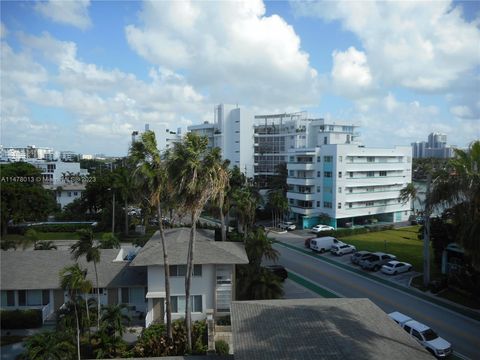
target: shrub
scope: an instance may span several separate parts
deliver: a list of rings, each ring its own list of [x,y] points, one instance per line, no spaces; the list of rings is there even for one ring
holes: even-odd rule
[[[32,309],[25,310],[3,310],[0,312],[1,322],[1,329],[20,329],[37,328],[42,326],[42,315],[40,310]]]
[[[217,354],[220,355],[228,355],[229,353],[229,344],[223,340],[218,340],[216,341],[215,342],[215,349]]]
[[[231,324],[231,320],[230,315],[226,315],[226,316],[219,317],[216,322],[217,325],[222,326],[230,326]]]

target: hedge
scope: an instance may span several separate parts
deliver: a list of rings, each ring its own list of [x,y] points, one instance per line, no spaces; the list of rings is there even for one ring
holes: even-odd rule
[[[42,326],[42,315],[41,310],[32,309],[20,310],[0,310],[1,326],[2,329],[21,329],[38,328]]]
[[[324,231],[317,233],[317,237],[331,236],[334,237],[339,238],[354,235],[363,234],[371,232],[375,232],[393,229],[394,225],[370,225],[372,226],[357,228],[353,228],[341,229],[329,231]]]
[[[81,229],[89,229],[93,227],[89,224],[51,224],[43,223],[37,225],[33,224],[29,226],[22,225],[11,227],[9,227],[8,232],[13,235],[14,233],[23,235],[29,229],[33,229],[38,232],[75,232]],[[98,231],[97,228],[94,228],[94,231]]]

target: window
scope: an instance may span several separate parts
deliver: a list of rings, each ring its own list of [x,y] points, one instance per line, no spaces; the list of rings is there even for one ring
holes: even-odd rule
[[[317,177],[321,177],[321,171],[317,171]]]
[[[332,176],[332,172],[328,171],[325,171],[324,173],[324,177],[329,178],[333,177]]]
[[[178,277],[186,275],[187,267],[186,265],[171,265],[170,268],[170,276],[178,276]],[[194,265],[193,274],[193,276],[202,276],[202,265]]]
[[[380,171],[379,174],[379,176],[387,176],[387,172],[385,171]]]
[[[68,192],[68,197],[71,197],[72,196],[72,192]]]
[[[171,296],[171,302],[172,312],[175,313],[184,313],[186,304],[185,303],[185,296]],[[202,296],[200,295],[192,295],[191,298],[191,302],[192,312],[203,312],[202,300]]]
[[[375,157],[367,157],[367,162],[371,163],[374,162],[375,162]]]
[[[73,195],[76,196],[78,195],[78,192],[74,192]]]
[[[324,156],[324,162],[329,163],[331,163],[333,159],[332,156]]]
[[[342,193],[342,188],[340,187],[338,187],[338,193]]]
[[[340,170],[338,173],[338,178],[342,178],[342,173]]]
[[[9,291],[2,290],[1,293],[1,305],[2,307],[7,306],[14,306],[15,304],[14,291],[12,290],[7,290]]]
[[[42,305],[47,305],[50,301],[50,291],[48,290],[42,290]]]
[[[349,208],[352,208],[352,203],[349,203]]]
[[[19,290],[18,293],[18,305],[21,306],[26,306],[26,291],[24,290]]]
[[[324,201],[323,206],[325,208],[332,208],[332,204],[333,203],[329,202]]]
[[[349,177],[352,178],[353,178],[353,172],[349,172]]]
[[[317,201],[316,204],[317,207],[320,207],[320,201]]]
[[[407,325],[404,325],[404,330],[408,333],[410,333],[411,329],[411,327]]]
[[[290,156],[289,160],[290,159],[289,161],[291,162],[294,162],[294,156]]]
[[[324,138],[324,144],[327,144],[327,139],[329,138],[325,137]]]
[[[289,199],[289,204],[294,204],[294,200],[293,199]]]
[[[367,173],[367,177],[374,177],[374,172],[372,171],[368,171]]]
[[[321,157],[319,156],[317,156],[317,163],[321,162]]]
[[[317,193],[320,193],[321,191],[321,187],[319,186],[317,186]]]
[[[339,202],[337,206],[338,209],[341,209],[341,203]]]
[[[324,188],[324,192],[327,193],[332,193],[332,187],[329,186],[325,186]]]
[[[289,175],[290,177],[294,177],[294,170],[289,170]]]
[[[121,303],[126,304],[130,303],[129,290],[128,288],[121,288]]]
[[[373,206],[374,204],[374,202],[372,201],[367,201],[369,202],[365,202],[365,206]]]
[[[412,330],[412,336],[416,337],[419,341],[423,341],[423,339],[421,335],[417,330],[413,329]]]
[[[338,158],[339,162],[342,162],[342,156],[339,156]]]

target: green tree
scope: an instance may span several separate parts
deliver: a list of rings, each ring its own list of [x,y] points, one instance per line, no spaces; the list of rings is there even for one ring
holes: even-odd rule
[[[44,331],[46,332],[41,332],[27,338],[25,342],[25,350],[24,355],[27,359],[34,360],[60,360],[75,359],[75,346],[65,334],[60,332]]]
[[[29,247],[33,245],[34,250],[35,249],[37,245],[37,243],[40,239],[38,232],[36,230],[29,228],[25,233],[24,238],[22,241],[22,246],[24,250]]]
[[[108,358],[117,359],[124,356],[127,349],[127,343],[119,336],[112,335],[103,329],[94,334],[92,338],[93,351],[96,358],[99,359],[103,359]]]
[[[455,157],[448,162],[446,169],[441,172],[432,184],[432,190],[430,196],[426,201],[432,206],[436,206],[453,207],[455,216],[453,220],[458,227],[458,232],[455,240],[460,243],[472,260],[472,264],[477,270],[480,269],[480,139],[470,145],[469,149],[465,150],[455,149]]]
[[[97,302],[97,329],[101,328],[100,327],[100,301],[99,284],[97,267],[97,263],[100,262],[100,253],[99,246],[94,245],[93,234],[91,229],[82,229],[77,231],[80,237],[80,238],[76,243],[71,246],[71,252],[74,259],[77,260],[81,257],[85,256],[87,262],[93,262],[94,266],[95,276],[96,280]]]
[[[118,238],[112,233],[104,233],[99,241],[100,243],[99,247],[102,249],[109,249],[120,248],[120,242]]]
[[[223,176],[219,176],[218,169],[218,163],[216,155],[208,150],[208,138],[201,137],[194,133],[188,133],[181,142],[174,144],[174,148],[169,157],[167,166],[169,177],[172,182],[175,196],[181,208],[190,214],[191,229],[187,255],[187,269],[185,277],[185,322],[187,331],[188,349],[192,349],[191,308],[190,290],[191,286],[191,279],[193,271],[193,261],[195,250],[196,224],[203,208],[208,200],[216,197],[220,192],[224,191],[225,185]]]
[[[123,334],[125,329],[125,323],[129,323],[131,320],[129,316],[124,313],[127,307],[123,304],[119,305],[111,305],[102,307],[101,323],[101,328],[106,331],[106,333],[112,336],[120,335],[120,338]]]
[[[157,214],[162,249],[165,281],[165,297],[167,332],[167,337],[172,340],[172,328],[171,311],[169,259],[166,244],[163,223],[163,205],[172,203],[172,191],[171,186],[168,180],[166,165],[162,158],[158,149],[154,132],[148,131],[141,135],[141,140],[133,143],[130,152],[130,158],[134,165],[135,169],[134,173],[136,176],[135,178],[140,184],[144,198],[150,207],[154,207]]]
[[[73,303],[75,315],[76,324],[77,342],[77,351],[78,359],[82,358],[81,357],[80,352],[80,324],[79,315],[78,311],[77,304],[79,293],[84,287],[85,276],[85,272],[81,270],[78,264],[77,264],[64,268],[60,273],[60,282],[61,288],[68,292],[70,301]]]
[[[236,189],[232,195],[237,217],[238,223],[241,228],[244,235],[245,240],[249,231],[253,226],[255,219],[255,212],[258,205],[260,201],[257,193],[252,187],[248,185],[244,185],[243,187]]]
[[[124,203],[124,217],[125,215],[124,231],[125,235],[128,235],[129,224],[128,211],[128,204],[131,200],[135,191],[134,178],[133,178],[131,169],[124,167],[119,167],[114,173],[114,188],[118,190],[120,193]]]
[[[419,194],[418,190],[413,183],[408,183],[405,187],[400,190],[400,200],[401,200],[403,204],[405,204],[410,201],[412,202],[412,212],[415,213],[415,201],[419,201]]]
[[[42,185],[42,176],[40,170],[29,164],[22,162],[8,164],[0,164],[1,183],[0,202],[1,209],[0,214],[1,220],[0,224],[1,228],[1,234],[5,235],[7,231],[7,225],[9,221],[16,223],[27,221],[37,221],[46,219],[48,215],[52,213],[58,208],[52,191],[44,189]]]
[[[272,211],[272,219],[274,227],[278,227],[278,224],[283,220],[288,209],[288,202],[285,194],[284,194],[282,189],[277,189],[275,190],[270,190],[268,193],[268,203]]]

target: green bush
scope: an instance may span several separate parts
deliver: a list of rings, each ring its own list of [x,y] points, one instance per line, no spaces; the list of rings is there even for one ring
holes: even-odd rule
[[[378,225],[380,226],[375,225],[373,226],[371,225],[366,227],[354,228],[340,229],[329,231],[324,231],[317,234],[317,237],[332,236],[338,238],[346,237],[347,236],[363,234],[372,232],[376,232],[393,229],[395,227],[392,225]]]
[[[231,320],[230,315],[226,315],[226,316],[219,317],[216,321],[216,324],[220,326],[230,326],[231,324]]]
[[[32,228],[38,232],[76,232],[77,230],[84,229],[90,229],[92,228],[90,224],[44,224],[46,223],[39,225],[33,225],[29,227]]]
[[[1,329],[20,329],[37,328],[42,326],[42,315],[40,310],[32,309],[28,309],[26,310],[3,310],[0,312],[1,324]]]
[[[228,343],[223,340],[219,340],[215,341],[215,349],[217,354],[220,355],[228,355],[229,353],[229,347]]]

